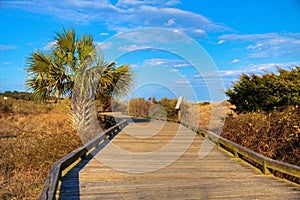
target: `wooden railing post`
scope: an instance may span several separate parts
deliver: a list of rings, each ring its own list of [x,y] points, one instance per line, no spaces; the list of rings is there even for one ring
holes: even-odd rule
[[[236,148],[234,148],[233,152],[234,150],[234,156],[237,158],[239,158],[238,149]]]
[[[266,161],[263,161],[263,163],[262,170],[263,174],[268,175],[272,174],[271,173],[267,166]]]

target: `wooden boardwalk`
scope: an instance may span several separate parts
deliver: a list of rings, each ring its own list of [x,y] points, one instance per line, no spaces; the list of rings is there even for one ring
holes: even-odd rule
[[[59,199],[265,199],[300,199],[300,187],[296,185],[276,178],[272,176],[266,176],[256,169],[224,152],[216,147],[212,148],[193,132],[179,124],[157,121],[146,122],[142,120],[138,122],[131,123],[122,131],[103,149],[94,156],[90,156],[80,163],[67,174],[63,179],[59,195]],[[207,156],[203,158],[199,158],[199,152],[204,153],[209,152]]]

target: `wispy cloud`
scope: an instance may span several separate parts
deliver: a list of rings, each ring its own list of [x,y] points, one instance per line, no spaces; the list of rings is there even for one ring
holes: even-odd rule
[[[122,7],[134,6],[141,5],[152,5],[167,6],[171,6],[179,4],[181,4],[181,1],[177,0],[119,0],[117,4],[115,5]]]
[[[191,64],[185,63],[178,63],[180,64],[176,64],[172,67],[178,68],[187,67],[191,66]]]
[[[214,72],[209,72],[201,74],[201,77],[199,74],[195,74],[194,76],[195,78],[206,77],[220,76],[223,77],[230,77],[234,76],[237,77],[242,74],[244,73],[247,74],[256,73],[254,74],[270,73],[276,71],[277,67],[284,68],[288,69],[289,68],[300,65],[300,61],[296,62],[276,63],[252,64],[249,64],[246,66],[239,68],[231,70],[221,70]]]
[[[74,16],[76,16],[76,22],[79,23],[102,22],[107,24],[109,30],[120,32],[133,28],[150,27],[172,28],[175,30],[180,30],[180,32],[189,34],[195,37],[201,37],[205,36],[205,33],[211,31],[222,31],[228,29],[225,25],[214,22],[202,15],[188,11],[173,7],[174,5],[182,3],[177,0],[119,0],[117,4],[114,5],[108,0],[95,1],[97,0],[82,1],[68,0],[54,1],[46,0],[42,2],[35,0],[26,0],[22,1],[14,0],[6,1],[2,1],[2,6],[22,9],[29,12],[33,12],[60,18],[60,19],[74,21]]]
[[[175,71],[176,70],[177,72],[179,67],[180,68],[188,67],[192,66],[184,60],[177,59],[173,59],[155,58],[151,58],[153,59],[148,59],[143,61],[143,65],[154,66],[160,66],[162,65],[167,66],[171,68]],[[177,68],[177,69],[173,69],[175,68]]]
[[[48,51],[52,49],[56,44],[56,42],[54,41],[49,42],[47,45],[46,44],[43,48],[43,50]]]
[[[238,59],[233,59],[231,62],[232,64],[239,63],[241,61]]]
[[[164,25],[171,26],[176,24],[174,19],[169,19],[167,23]]]
[[[179,84],[190,84],[190,81],[185,79],[179,79],[181,80],[177,80],[176,83]]]
[[[221,44],[222,44],[226,41],[224,40],[220,40],[216,43]]]
[[[140,46],[133,44],[134,45],[126,46],[122,46],[118,48],[119,50],[127,52],[131,52],[132,51],[146,49],[151,47],[147,46]]]
[[[271,73],[276,71],[277,67],[288,69],[295,66],[299,66],[300,65],[300,61],[296,62],[276,63],[252,64],[249,64],[243,67],[235,69],[227,70],[222,70],[211,72],[204,72],[200,74],[194,74],[193,78],[193,82],[199,84],[204,84],[208,82],[224,81],[223,82],[225,87],[231,87],[232,83],[237,81],[238,80],[240,75],[243,74],[260,74]]]
[[[0,43],[0,51],[4,51],[9,50],[16,49],[19,47],[15,45],[1,45]]]
[[[106,32],[103,32],[99,34],[102,36],[108,36],[110,34]]]
[[[148,59],[143,61],[143,65],[150,66],[154,66],[169,65],[171,63],[175,62],[175,60],[166,59],[158,58],[151,58],[153,59]]]
[[[255,45],[251,45],[247,46],[247,49],[260,50],[262,50],[260,49],[264,46],[263,45],[262,43],[256,43]]]
[[[94,42],[96,46],[100,48],[101,50],[105,50],[110,49],[113,45],[113,43],[111,42],[104,42],[106,43],[98,42]]]
[[[180,71],[176,69],[171,69],[170,72],[175,73],[173,72],[177,73]]]
[[[228,41],[236,43],[246,43],[247,46],[244,48],[248,51],[248,55],[252,58],[263,58],[286,57],[298,57],[300,54],[300,33],[285,33],[281,34],[277,33],[268,33],[264,34],[242,34],[244,35],[236,34],[231,34],[223,35],[219,37],[220,41]]]

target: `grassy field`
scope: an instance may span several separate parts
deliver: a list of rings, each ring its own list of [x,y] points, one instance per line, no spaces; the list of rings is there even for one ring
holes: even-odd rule
[[[82,144],[77,136],[76,130],[73,128],[68,116],[69,106],[66,101],[61,101],[57,104],[45,103],[39,103],[30,101],[11,99],[5,100],[0,96],[0,148],[1,153],[0,162],[0,199],[36,199],[40,192],[52,163]]]

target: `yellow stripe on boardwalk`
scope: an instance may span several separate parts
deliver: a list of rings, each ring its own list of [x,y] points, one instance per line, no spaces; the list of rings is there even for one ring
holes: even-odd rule
[[[121,132],[103,149],[93,157],[89,157],[68,173],[63,180],[60,193],[60,199],[181,199],[300,199],[300,187],[296,185],[280,180],[271,176],[266,176],[248,165],[236,160],[228,154],[215,147],[202,159],[199,158],[199,151],[205,152],[210,150],[209,146],[202,147],[203,140],[188,129],[178,124],[158,121],[144,122],[142,120],[139,122],[131,123]]]

